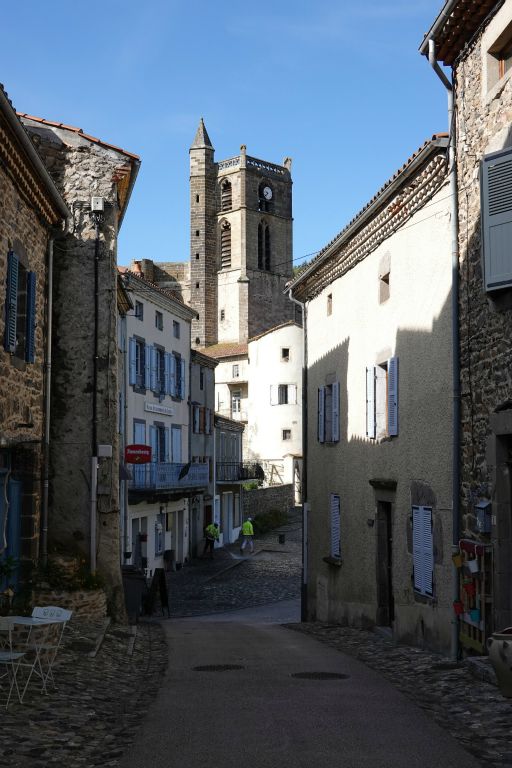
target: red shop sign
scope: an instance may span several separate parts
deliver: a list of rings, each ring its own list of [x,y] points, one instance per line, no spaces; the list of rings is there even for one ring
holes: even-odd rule
[[[140,444],[133,444],[125,447],[125,463],[138,464],[142,464],[150,462],[152,457],[152,451],[151,446]]]

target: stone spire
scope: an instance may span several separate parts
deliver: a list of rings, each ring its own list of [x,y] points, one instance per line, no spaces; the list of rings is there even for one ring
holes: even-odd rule
[[[208,148],[213,149],[212,145],[204,124],[203,118],[201,116],[199,124],[191,149],[202,148]]]

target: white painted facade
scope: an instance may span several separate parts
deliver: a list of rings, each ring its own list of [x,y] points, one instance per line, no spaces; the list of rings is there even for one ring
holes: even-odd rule
[[[192,465],[182,480],[178,476],[190,461],[190,328],[195,312],[178,300],[144,280],[142,276],[124,272],[123,279],[135,309],[126,316],[126,327],[123,340],[125,348],[124,415],[125,445],[143,445],[151,447],[152,461],[146,464],[126,464],[130,478],[125,481],[127,509],[123,511],[125,520],[123,540],[124,564],[141,567],[150,578],[155,569],[185,562],[190,554],[190,534],[189,501],[192,485],[200,485],[197,465]]]
[[[266,485],[294,483],[294,459],[302,458],[302,379],[303,357],[303,330],[297,323],[290,322],[265,333],[249,341],[249,384],[248,393],[247,460],[261,462],[266,476]]]
[[[308,611],[310,618],[356,626],[388,625],[397,640],[448,652],[452,622],[451,499],[452,375],[451,311],[451,239],[448,186],[443,180],[443,143],[425,144],[426,164],[413,171],[385,187],[359,217],[325,251],[324,272],[314,266],[293,284],[293,296],[306,301],[308,370],[307,479],[309,514],[308,539]],[[400,214],[404,200],[430,178],[437,172],[438,184],[418,200],[403,221],[380,235],[379,224],[390,211]],[[359,259],[343,271],[345,254],[353,253],[369,231],[377,243],[361,247]],[[331,270],[338,268],[341,275],[330,278],[326,265],[332,253]]]

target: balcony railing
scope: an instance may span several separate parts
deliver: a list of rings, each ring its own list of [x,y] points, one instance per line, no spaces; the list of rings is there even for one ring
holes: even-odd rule
[[[257,479],[258,480],[264,480],[264,472],[260,464],[256,462],[242,463],[244,462],[216,462],[216,473],[218,482],[240,482]]]
[[[143,465],[132,465],[132,478],[128,484],[129,489],[138,491],[147,490],[171,490],[175,489],[207,486],[209,481],[209,468],[207,463],[192,463],[188,464],[151,462]]]

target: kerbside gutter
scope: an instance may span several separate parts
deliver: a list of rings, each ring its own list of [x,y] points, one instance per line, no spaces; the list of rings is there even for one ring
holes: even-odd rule
[[[452,551],[458,551],[460,532],[460,385],[459,332],[459,283],[458,208],[456,154],[456,136],[454,114],[454,100],[453,85],[442,70],[436,58],[435,41],[432,36],[428,41],[428,61],[447,90],[448,102],[449,143],[448,147],[449,167],[449,177],[452,253],[451,307],[452,313],[452,389],[453,395],[452,440]],[[457,659],[459,646],[459,625],[455,615],[452,620],[451,655],[453,659]],[[459,599],[459,585],[458,570],[452,565],[452,593],[454,602]],[[450,12],[455,2],[447,4],[443,10],[443,20]],[[436,24],[430,32],[435,33]],[[441,15],[435,24],[440,23]],[[425,45],[420,50],[424,53]]]

